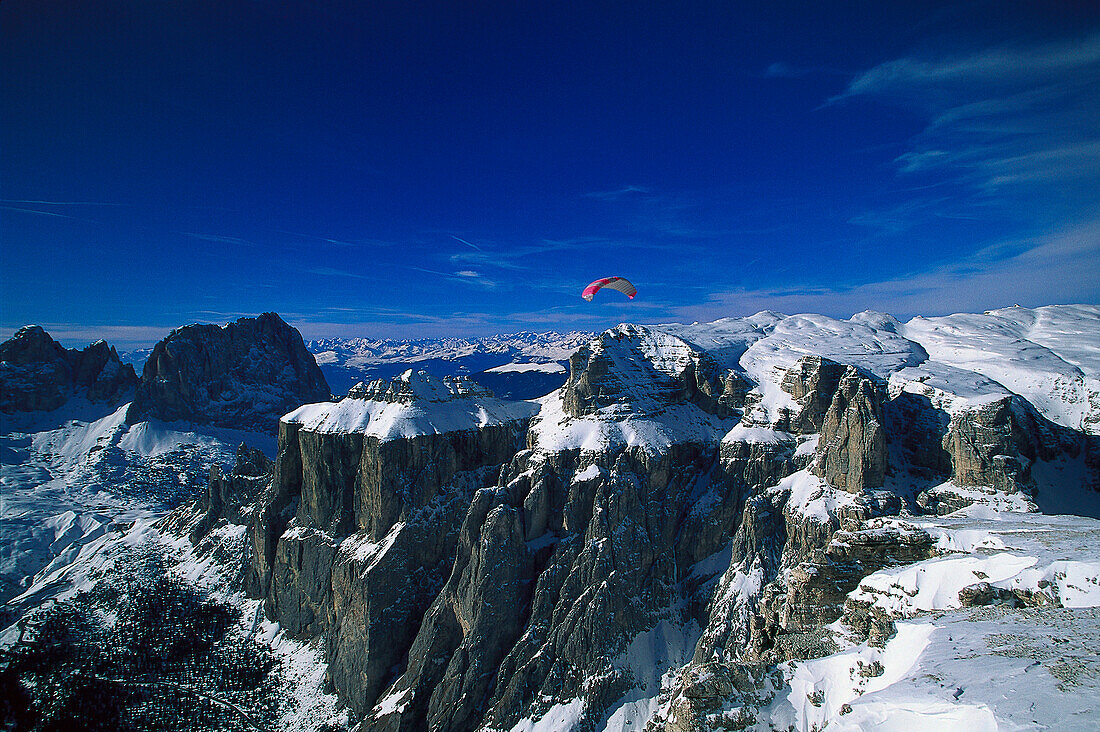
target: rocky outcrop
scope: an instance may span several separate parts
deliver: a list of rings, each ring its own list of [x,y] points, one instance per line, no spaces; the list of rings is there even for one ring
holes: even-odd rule
[[[237,448],[234,465],[227,474],[219,465],[211,466],[206,492],[196,500],[178,507],[159,522],[159,528],[171,534],[189,539],[200,557],[212,556],[224,567],[229,569],[235,583],[243,584],[253,564],[251,549],[245,526],[252,521],[257,502],[269,487],[272,479],[274,464],[263,452],[241,443]]]
[[[431,606],[410,653],[410,667],[388,694],[400,703],[400,710],[381,704],[368,719],[372,729],[471,729],[484,724],[508,729],[523,716],[546,711],[548,700],[581,694],[595,721],[635,683],[628,671],[609,663],[637,637],[666,617],[677,593],[678,566],[691,566],[728,543],[729,533],[718,530],[702,541],[707,532],[684,531],[698,474],[708,475],[707,487],[736,506],[739,494],[719,466],[715,449],[683,442],[657,454],[629,447],[606,454],[524,451],[513,460],[496,488],[477,492],[464,521],[454,566],[448,582]],[[724,522],[723,500],[705,503],[694,523]]]
[[[274,313],[266,313],[254,318],[242,318],[225,326],[191,325],[176,329],[155,347],[145,365],[132,407],[131,418],[135,420],[155,418],[167,421],[182,420],[197,423],[275,433],[280,416],[300,405],[330,398],[329,388],[312,355],[306,349],[299,333]]]
[[[887,461],[886,435],[883,421],[884,386],[880,381],[852,367],[848,367],[839,382],[823,421],[814,472],[825,479],[832,486],[854,493],[882,486],[886,475]]]
[[[799,402],[800,410],[790,417],[788,428],[791,432],[799,434],[809,434],[821,432],[827,413],[845,370],[845,366],[829,359],[816,356],[807,356],[802,358],[786,372],[780,384],[781,388]]]
[[[694,732],[698,730],[736,730],[752,728],[756,722],[756,710],[772,702],[783,685],[782,673],[774,667],[762,664],[754,665],[729,665],[717,662],[705,662],[687,666],[679,672],[668,700],[668,710],[662,719],[647,726],[647,732]]]
[[[676,337],[635,325],[622,325],[602,334],[570,356],[570,376],[563,388],[562,402],[567,413],[577,417],[594,414],[601,410],[611,409],[620,416],[651,411],[663,405],[689,402],[708,413],[723,417],[731,416],[742,406],[750,384],[739,374],[729,370],[723,371],[713,357]]]
[[[1052,459],[1064,449],[1061,430],[1040,417],[1019,397],[1009,396],[953,416],[948,434],[944,437],[944,447],[952,457],[952,479],[959,486],[990,486],[1003,492],[1014,492],[1031,485],[1030,466],[1037,458]]]
[[[869,520],[876,514],[896,514],[900,508],[900,501],[889,505],[868,506],[864,518],[848,521],[855,530],[835,532],[824,550],[813,552],[810,558],[794,567],[787,578],[787,593],[779,613],[778,630],[787,633],[822,627],[841,617],[847,595],[855,589],[863,577],[882,568],[921,561],[932,555],[934,544],[933,538],[923,531],[894,525],[876,526]]]
[[[200,503],[203,516],[190,532],[191,541],[196,544],[220,522],[243,526],[248,523],[257,500],[272,478],[274,464],[262,451],[250,448],[243,441],[238,447],[235,464],[227,476],[218,465],[211,468],[206,494]]]
[[[926,432],[924,438],[917,437],[912,429],[903,440],[924,439],[927,455],[942,455],[933,459],[939,464],[935,472],[951,482],[925,489],[917,497],[917,504],[928,513],[943,515],[965,507],[973,502],[971,489],[999,494],[1020,494],[1031,500],[1038,489],[1031,470],[1037,462],[1069,460],[1079,462],[1085,489],[1095,490],[1100,483],[1098,463],[1090,458],[1094,453],[1098,438],[1069,430],[1044,418],[1026,401],[1014,394],[983,402],[941,417],[945,426],[938,450],[929,444],[931,433]],[[945,461],[948,473],[943,475]]]
[[[98,341],[81,350],[62,348],[40,326],[21,327],[11,338],[0,345],[0,412],[49,411],[59,408],[75,395],[85,396],[89,401],[113,404],[120,403],[138,383],[133,367],[120,362],[117,352],[103,340]]]
[[[357,715],[366,712],[403,666],[421,620],[452,570],[459,527],[476,491],[495,482],[498,469],[522,447],[530,406],[504,404],[468,381],[439,382],[425,374],[408,372],[393,381],[358,386],[340,403],[311,405],[287,416],[280,422],[280,441],[273,482],[259,505],[252,527],[253,564],[248,586],[251,593],[264,598],[268,614],[294,637],[324,636],[330,682]],[[428,431],[444,424],[453,428],[442,432]]]

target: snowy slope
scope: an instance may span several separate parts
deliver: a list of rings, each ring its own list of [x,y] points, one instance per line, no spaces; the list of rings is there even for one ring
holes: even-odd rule
[[[150,422],[128,423],[128,404],[98,418],[93,404],[71,403],[52,413],[31,413],[6,417],[0,443],[3,456],[0,472],[0,599],[6,603],[3,613],[12,618],[68,589],[75,568],[99,551],[133,521],[162,515],[168,508],[195,496],[205,485],[211,465],[231,465],[237,445],[243,441],[274,456],[274,439],[267,435],[177,423]]]
[[[335,403],[329,402],[305,405],[284,416],[282,421],[300,425],[304,431],[327,433],[358,433],[384,440],[472,429],[517,420],[526,420],[535,413],[537,406],[530,402],[513,402],[497,399],[483,391],[467,392],[454,381],[444,382],[423,371],[410,370],[405,372],[390,385],[377,384],[373,394],[378,398],[361,398],[351,395]]]
[[[658,445],[688,439],[711,440],[721,425],[690,407],[659,410],[658,392],[667,386],[662,379],[681,373],[694,353],[705,352],[723,369],[744,375],[753,385],[759,401],[747,421],[773,423],[780,408],[794,409],[794,400],[778,387],[786,371],[804,356],[815,355],[860,368],[888,381],[892,394],[906,391],[928,396],[933,406],[950,413],[976,408],[1016,392],[1056,424],[1100,434],[1100,380],[1100,308],[1089,306],[1053,306],[1034,310],[1015,308],[978,315],[958,315],[935,319],[916,318],[904,325],[888,314],[865,311],[845,320],[810,314],[787,316],[768,311],[744,318],[729,318],[703,324],[619,325],[588,344],[606,354],[611,364],[610,377],[623,396],[615,407],[587,420],[588,427],[564,414],[559,395],[546,397],[534,429],[542,445],[585,445],[587,450],[612,441],[638,445],[651,435]]]
[[[676,334],[685,332],[700,336],[696,325],[682,329],[621,324],[589,342],[583,353],[588,365],[581,364],[598,405],[581,414],[571,413],[566,406],[570,385],[539,400],[540,408],[530,432],[534,445],[549,452],[578,448],[588,453],[621,446],[637,446],[659,451],[671,444],[686,442],[717,443],[736,423],[736,419],[720,418],[684,401],[680,392],[702,353],[700,348]],[[745,329],[737,321],[729,333],[712,334],[706,342],[716,349],[738,350],[745,341],[760,333],[751,324]]]
[[[867,311],[845,320],[810,314],[784,316],[767,311],[745,318],[725,319],[706,324],[648,326],[653,330],[674,335],[710,353],[723,366],[745,374],[765,397],[773,395],[784,373],[802,356],[815,355],[858,367],[890,381],[893,389],[926,393],[947,411],[969,408],[1014,392],[1026,399],[1048,419],[1063,426],[1100,435],[1100,306],[1070,305],[1031,309],[1015,307],[978,314],[959,314],[935,318],[917,317],[905,324],[886,314]]]
[[[786,663],[783,667],[788,686],[761,715],[757,729],[792,726],[797,730],[887,730],[930,729],[957,731],[1048,728],[1075,730],[1095,729],[1100,722],[1100,661],[1094,653],[1100,638],[1100,549],[1094,541],[1100,521],[1072,516],[1046,516],[974,506],[942,518],[880,519],[878,524],[931,533],[941,554],[926,561],[882,570],[865,577],[848,601],[873,605],[897,620],[897,634],[880,649],[863,642],[826,657]],[[958,591],[981,581],[1003,589],[1033,593],[1040,607],[1013,610],[999,605],[962,608]],[[833,625],[843,643],[844,625]]]
[[[920,343],[927,351],[932,361],[974,372],[993,380],[1029,401],[1048,419],[1064,426],[1100,435],[1100,330],[1100,306],[1049,306],[1037,309],[1011,308],[979,314],[959,314],[937,318],[914,318],[900,329],[907,338]]]

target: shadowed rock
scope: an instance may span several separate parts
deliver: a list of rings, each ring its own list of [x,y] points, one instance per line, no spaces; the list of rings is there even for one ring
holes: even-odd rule
[[[197,423],[275,433],[280,416],[303,404],[330,399],[329,388],[312,354],[307,351],[299,333],[274,313],[266,313],[254,318],[242,318],[226,325],[188,325],[173,331],[155,347],[145,365],[130,416],[135,420],[155,418],[167,421],[182,420]]]
[[[884,389],[878,380],[863,373],[854,367],[848,367],[841,379],[822,424],[814,472],[825,479],[832,486],[854,493],[882,486],[885,478],[887,463],[886,436],[883,417]]]
[[[81,395],[94,402],[119,403],[139,381],[131,365],[121,363],[116,350],[101,339],[81,350],[66,349],[52,339],[39,325],[21,327],[11,338],[0,345],[0,412],[49,411],[59,408],[75,395]]]

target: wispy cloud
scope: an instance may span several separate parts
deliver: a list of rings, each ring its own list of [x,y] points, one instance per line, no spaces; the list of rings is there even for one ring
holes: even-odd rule
[[[477,246],[466,240],[455,235],[451,235],[451,238],[467,246],[474,250],[478,251],[482,251],[481,247]]]
[[[1094,201],[1100,176],[1100,67],[1100,32],[1081,39],[1028,47],[998,47],[950,57],[932,58],[907,57],[886,62],[855,76],[844,91],[827,102],[831,105],[860,97],[878,98],[923,110],[930,116],[925,129],[913,139],[911,147],[896,159],[902,173],[948,173],[988,193],[1029,185],[1069,185],[1057,192],[1063,201],[1068,195],[1086,201]]]
[[[499,284],[494,280],[487,278],[477,271],[470,269],[466,269],[455,271],[443,271],[417,266],[410,266],[409,269],[427,274],[434,275],[450,281],[490,289],[496,288]]]
[[[359,279],[371,279],[364,275],[334,268],[328,267],[310,267],[302,271],[315,275],[341,277]]]
[[[453,279],[467,284],[471,284],[488,289],[492,289],[497,287],[497,283],[485,277],[479,272],[472,270],[461,270],[454,273]]]
[[[54,211],[38,209],[32,205],[20,205],[0,204],[0,209],[35,215],[68,219],[92,223],[99,223],[92,219]]]
[[[582,237],[570,239],[544,239],[506,247],[487,244],[475,251],[463,251],[451,255],[449,259],[454,265],[470,267],[476,266],[501,270],[522,271],[532,268],[531,259],[544,255],[586,251],[598,246],[605,250],[623,246],[620,242],[598,237]]]
[[[255,242],[238,237],[218,234],[214,234],[190,232],[180,232],[187,236],[199,240],[222,244],[250,247],[250,248],[260,246]]]
[[[84,201],[57,201],[43,200],[21,199],[0,199],[0,203],[7,204],[32,205],[61,206],[80,206],[117,207],[126,205],[119,203]]]
[[[770,309],[789,313],[818,312],[835,315],[846,315],[869,308],[890,312],[901,317],[919,314],[929,315],[965,311],[978,311],[1018,303],[1030,306],[1058,303],[1100,301],[1100,215],[1060,232],[1028,239],[1000,241],[954,263],[923,272],[844,288],[812,285],[781,288],[741,289],[714,295],[706,304],[673,309],[676,318],[688,320],[706,320]]]
[[[371,238],[359,239],[350,239],[336,238],[313,233],[305,233],[275,228],[274,232],[318,243],[332,245],[340,248],[365,247],[388,247],[397,246],[397,242]]]
[[[960,204],[948,197],[915,197],[894,206],[876,209],[870,208],[849,218],[847,223],[870,229],[879,234],[888,235],[901,235],[927,223],[930,217],[934,218],[964,220],[977,220],[981,218],[972,212],[973,207],[966,203]]]
[[[1061,78],[1100,63],[1100,34],[1094,34],[1080,40],[1024,48],[1018,47],[1002,47],[983,50],[969,54],[935,59],[908,57],[886,62],[856,76],[845,91],[833,99],[839,99],[857,95],[907,93],[918,87],[940,89],[958,88],[968,92],[974,84],[1009,88],[1047,82],[1053,78]]]
[[[645,187],[633,185],[627,185],[620,188],[610,190],[590,192],[582,194],[582,197],[587,198],[610,201],[619,200],[639,194],[647,194],[651,193],[651,189]]]

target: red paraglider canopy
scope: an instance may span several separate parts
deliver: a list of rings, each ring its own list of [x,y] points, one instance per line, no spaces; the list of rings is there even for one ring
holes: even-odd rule
[[[582,293],[582,297],[587,301],[591,301],[596,293],[601,289],[605,287],[619,291],[625,294],[632,300],[637,293],[636,289],[629,281],[622,277],[615,276],[596,280],[587,286]]]

